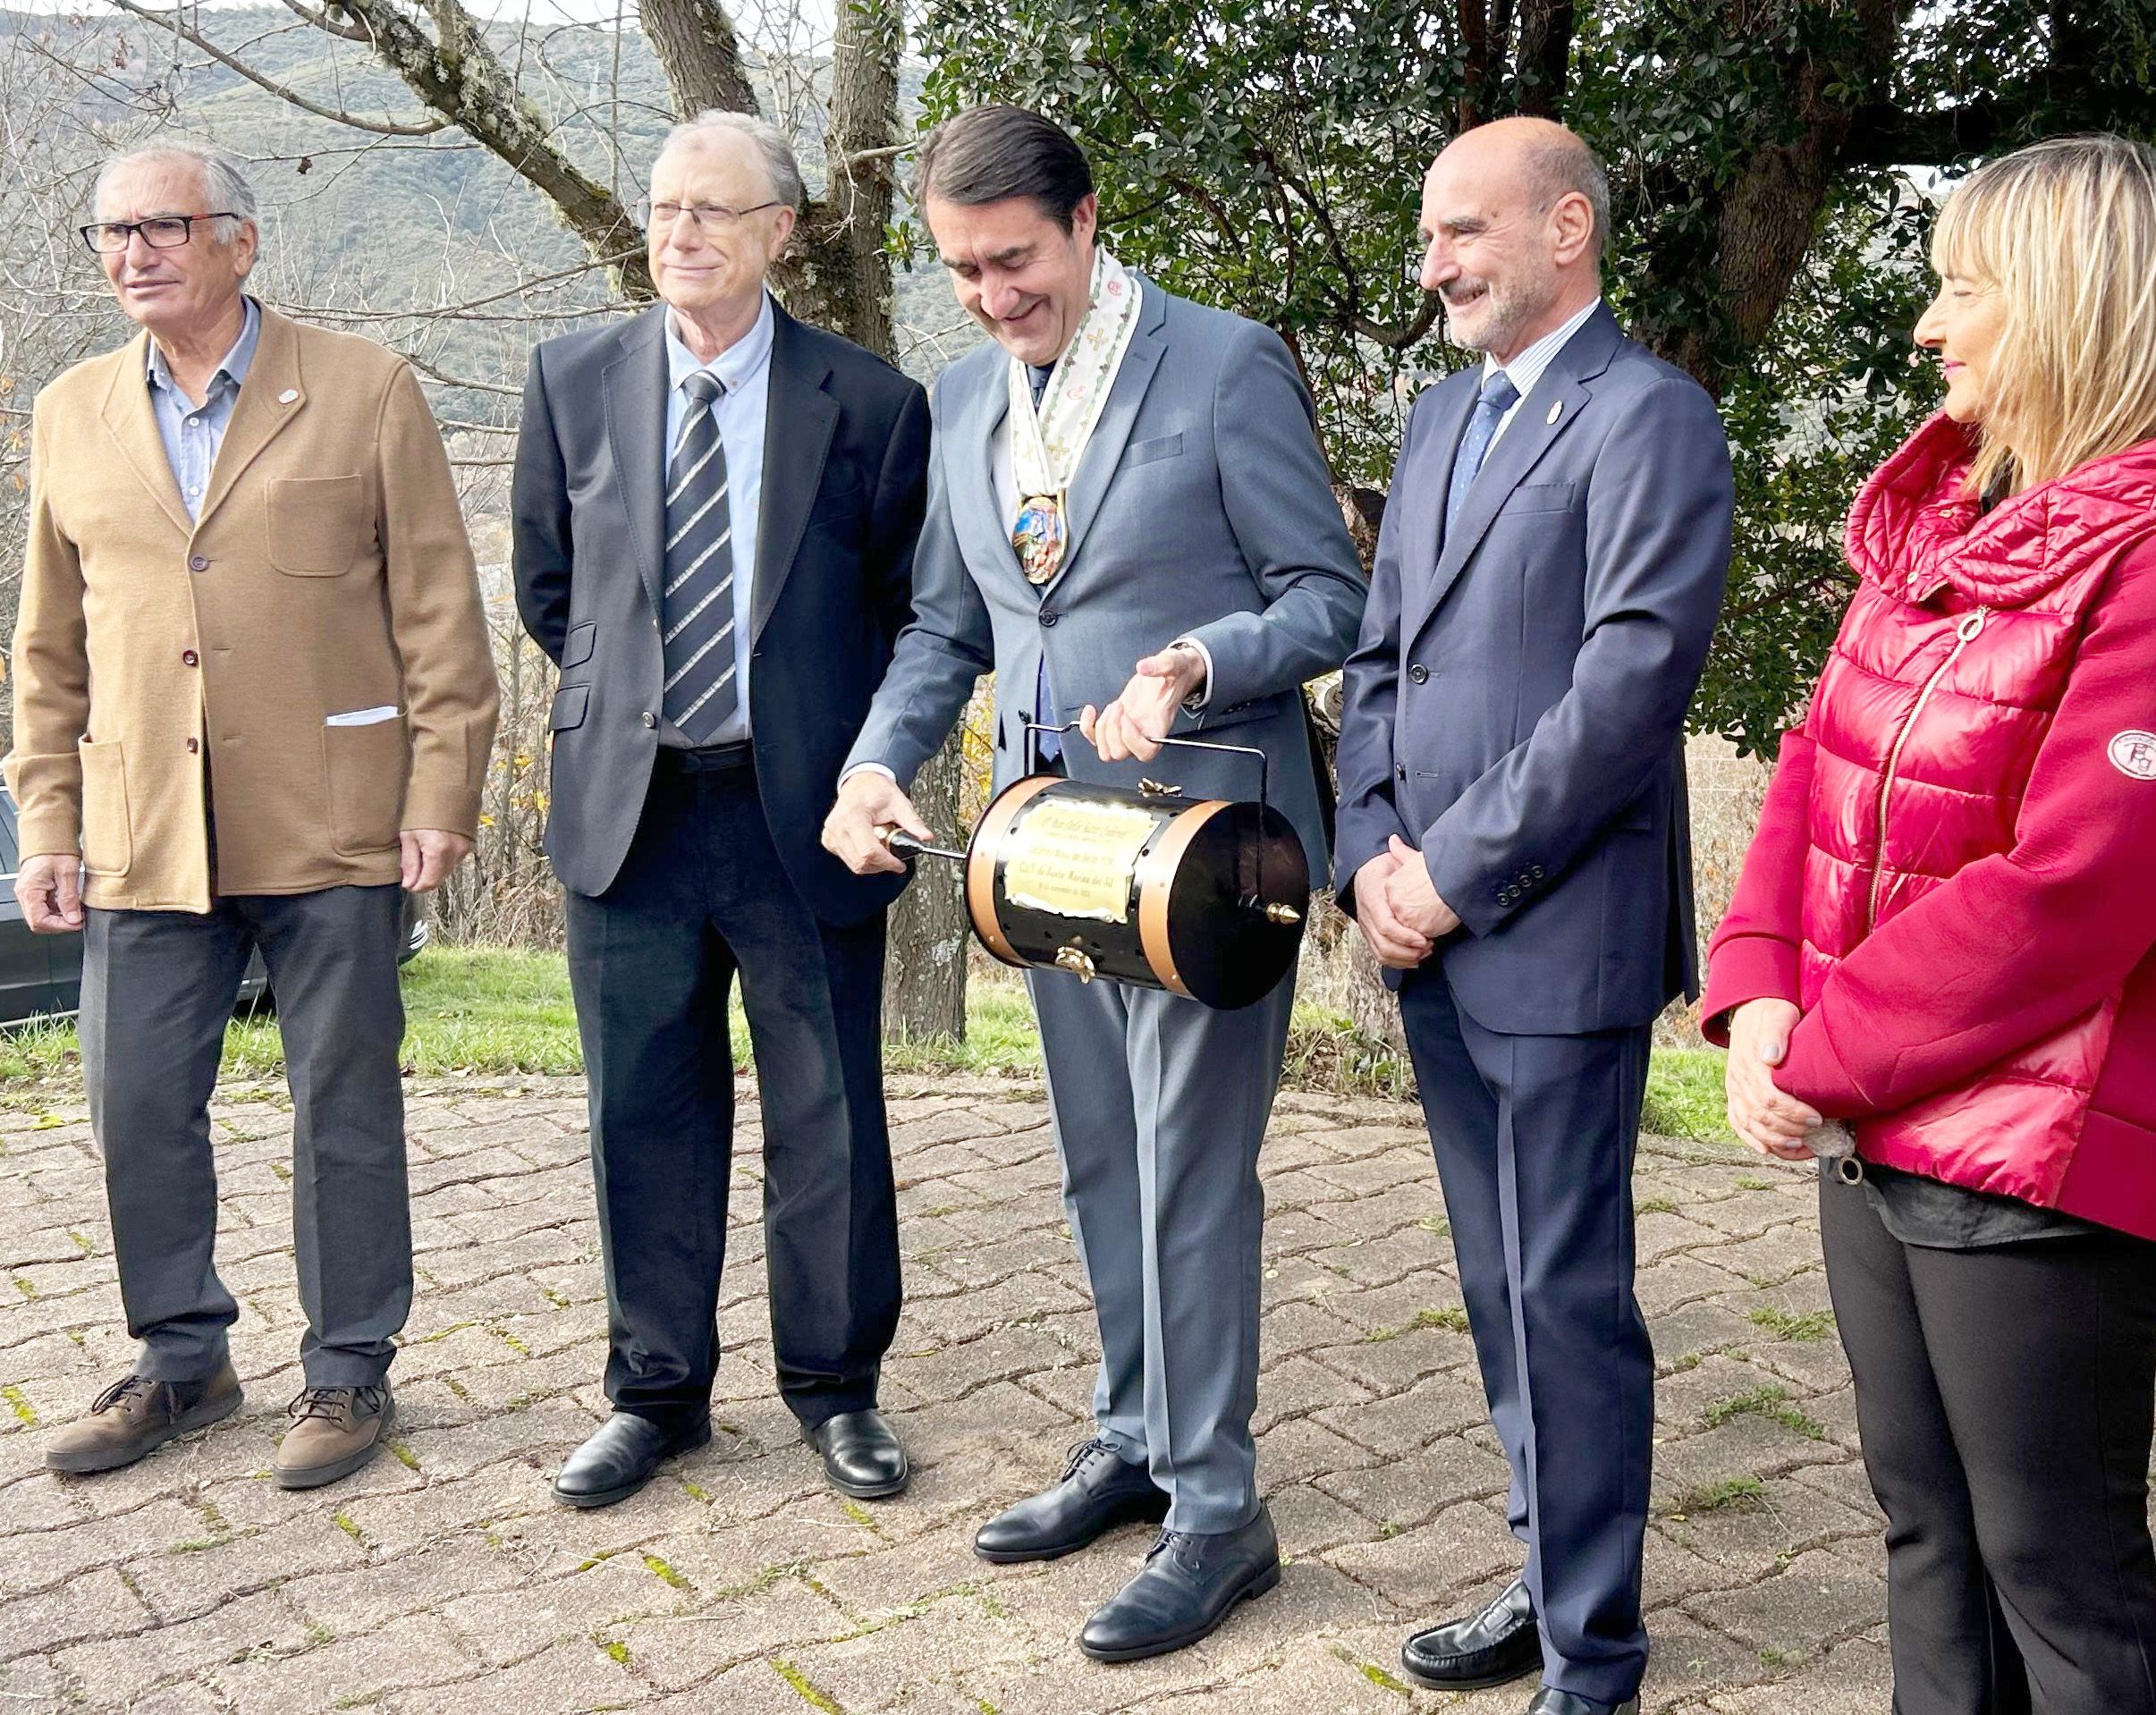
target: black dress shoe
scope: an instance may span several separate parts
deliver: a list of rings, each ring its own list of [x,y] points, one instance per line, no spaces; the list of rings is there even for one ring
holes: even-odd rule
[[[1164,1531],[1138,1574],[1086,1621],[1078,1642],[1086,1655],[1104,1661],[1128,1661],[1170,1652],[1203,1640],[1220,1626],[1241,1601],[1255,1599],[1276,1586],[1281,1576],[1277,1541],[1269,1513],[1262,1504],[1254,1520],[1235,1532],[1205,1534]]]
[[[1500,1685],[1541,1669],[1543,1660],[1538,1630],[1530,1597],[1524,1580],[1516,1581],[1480,1613],[1411,1635],[1400,1651],[1403,1670],[1415,1683],[1435,1689],[1467,1690]]]
[[[1614,1705],[1585,1698],[1576,1694],[1545,1687],[1538,1692],[1528,1706],[1527,1715],[1638,1715],[1639,1703],[1636,1697]]]
[[[850,1497],[867,1499],[886,1497],[901,1491],[910,1481],[910,1462],[893,1432],[880,1412],[873,1408],[835,1415],[804,1433],[804,1437],[821,1455],[827,1479],[834,1489]]]
[[[664,1459],[708,1444],[712,1433],[707,1415],[672,1428],[650,1419],[618,1409],[565,1460],[552,1486],[556,1500],[579,1508],[601,1508],[626,1499],[646,1486]]]
[[[1068,1456],[1062,1479],[1053,1488],[1019,1502],[984,1525],[974,1538],[977,1556],[995,1564],[1054,1559],[1083,1549],[1112,1528],[1131,1522],[1157,1523],[1165,1517],[1171,1498],[1153,1481],[1146,1468],[1127,1463],[1108,1443],[1096,1438],[1078,1444]]]

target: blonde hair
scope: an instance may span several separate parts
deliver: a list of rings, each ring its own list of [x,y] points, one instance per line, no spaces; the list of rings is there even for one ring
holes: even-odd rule
[[[1976,282],[2001,293],[2005,314],[1970,486],[1983,493],[2003,477],[2016,489],[2050,481],[2089,461],[2156,437],[2156,150],[2113,134],[2049,139],[1989,163],[1960,183],[1948,199],[1933,231],[1931,258],[1937,272]]]

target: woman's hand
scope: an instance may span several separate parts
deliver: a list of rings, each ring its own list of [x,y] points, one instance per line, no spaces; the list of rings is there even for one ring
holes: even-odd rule
[[[1804,1134],[1823,1123],[1822,1118],[1807,1105],[1779,1089],[1771,1074],[1787,1057],[1789,1037],[1802,1016],[1797,1006],[1780,1000],[1760,999],[1740,1005],[1730,1013],[1730,1044],[1724,1070],[1729,1123],[1740,1137],[1759,1153],[1800,1162],[1811,1156]]]

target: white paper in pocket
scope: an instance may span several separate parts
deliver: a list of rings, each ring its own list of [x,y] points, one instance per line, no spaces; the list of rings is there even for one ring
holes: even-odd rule
[[[396,718],[400,712],[396,705],[383,705],[331,714],[326,717],[325,725],[331,727],[360,727],[384,722]]]

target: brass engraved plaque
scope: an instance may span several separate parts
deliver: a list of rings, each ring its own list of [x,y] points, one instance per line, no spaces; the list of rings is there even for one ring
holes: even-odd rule
[[[1121,925],[1129,920],[1131,881],[1137,857],[1157,824],[1157,816],[1136,806],[1051,799],[1022,817],[1008,837],[1003,855],[1004,895],[1010,904],[1065,917]]]

